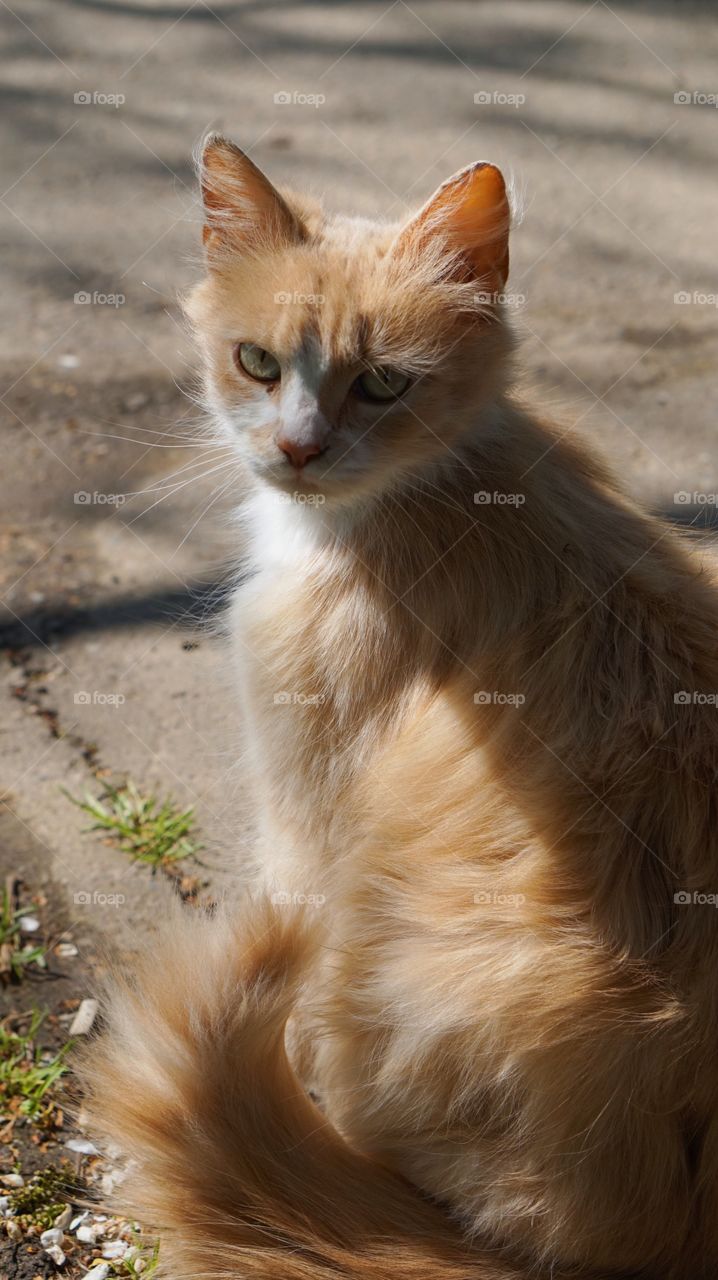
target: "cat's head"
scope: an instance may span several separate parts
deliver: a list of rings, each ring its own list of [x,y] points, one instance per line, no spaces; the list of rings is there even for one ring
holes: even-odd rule
[[[490,164],[474,164],[449,179],[408,223],[389,225],[327,214],[316,202],[276,188],[239,149],[215,136],[206,143],[201,163],[207,274],[190,298],[188,310],[204,351],[207,394],[215,420],[257,478],[287,493],[319,494],[342,504],[385,489],[401,478],[446,459],[477,426],[482,409],[501,391],[512,342],[498,298],[507,279],[509,208],[502,174]]]

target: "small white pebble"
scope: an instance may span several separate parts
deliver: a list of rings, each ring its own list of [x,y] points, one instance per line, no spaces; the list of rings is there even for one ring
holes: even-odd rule
[[[148,402],[149,398],[146,394],[139,392],[127,397],[123,407],[130,412],[134,412],[145,406]]]
[[[10,1202],[8,1197],[4,1196],[0,1196],[0,1214],[5,1215],[8,1211]]]
[[[50,1256],[57,1267],[60,1268],[64,1265],[66,1258],[62,1248],[57,1244],[53,1244],[44,1250]]]
[[[63,368],[76,368],[79,366],[80,362],[79,358],[73,354],[63,354],[58,357],[58,365]]]
[[[54,1222],[54,1227],[63,1231],[70,1225],[72,1218],[72,1211],[70,1206],[68,1204],[57,1217]]]
[[[99,1153],[96,1147],[88,1139],[75,1138],[68,1140],[65,1144],[66,1148],[83,1155],[98,1155]]]
[[[75,1231],[89,1216],[89,1210],[86,1210],[74,1217],[70,1223],[70,1230]]]
[[[134,1265],[134,1269],[137,1274],[141,1274],[145,1270],[146,1264],[144,1260],[140,1257],[135,1260]]]
[[[105,1197],[110,1197],[116,1189],[123,1176],[122,1172],[116,1170],[102,1175],[101,1180],[101,1188],[102,1192]]]
[[[23,1176],[16,1173],[0,1176],[0,1181],[5,1187],[13,1189],[24,1187],[25,1183]]]
[[[64,1235],[62,1229],[54,1227],[41,1232],[40,1241],[43,1248],[47,1249],[53,1245],[62,1245],[64,1239]]]
[[[72,942],[62,942],[57,944],[55,949],[58,956],[64,958],[75,958],[78,954],[78,949]]]
[[[40,922],[35,916],[23,916],[20,920],[20,928],[22,933],[34,933],[40,929]]]
[[[96,1224],[92,1225],[82,1225],[78,1227],[75,1234],[79,1242],[94,1245],[105,1235],[105,1230],[103,1224]]]
[[[4,1226],[8,1237],[12,1240],[16,1241],[21,1240],[23,1234],[19,1224],[12,1219],[9,1219]]]
[[[92,1267],[86,1274],[86,1277],[90,1277],[90,1280],[107,1280],[107,1278],[110,1274],[111,1268],[109,1263],[102,1262]]]
[[[85,1035],[90,1031],[94,1023],[99,1008],[98,1001],[94,999],[83,999],[79,1007],[69,1030],[70,1036]]]
[[[126,1257],[128,1245],[122,1240],[107,1241],[102,1247],[102,1257],[109,1260],[122,1259]]]

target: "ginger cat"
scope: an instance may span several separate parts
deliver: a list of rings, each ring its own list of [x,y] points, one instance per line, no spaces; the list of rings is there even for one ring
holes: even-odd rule
[[[95,1047],[89,1070],[97,1124],[135,1154],[134,1211],[160,1227],[170,1275],[200,1277],[507,1280],[578,1275],[706,1280],[718,1271],[718,914],[705,897],[718,892],[718,711],[704,695],[718,692],[718,592],[696,550],[625,497],[592,455],[521,405],[511,392],[513,339],[498,296],[507,279],[509,208],[501,174],[478,163],[453,176],[405,226],[327,215],[315,202],[276,189],[232,143],[212,137],[202,157],[207,272],[187,307],[202,346],[208,398],[220,436],[234,443],[252,481],[245,509],[254,575],[238,589],[230,623],[261,833],[255,890],[235,918],[178,920],[140,967],[136,988],[119,984],[110,1004],[111,1033]],[[321,1096],[319,1111],[298,1078]]]

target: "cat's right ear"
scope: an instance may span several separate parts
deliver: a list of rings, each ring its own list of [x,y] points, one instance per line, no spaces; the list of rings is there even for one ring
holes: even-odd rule
[[[200,177],[205,219],[203,238],[209,261],[216,252],[254,250],[304,239],[303,229],[298,219],[269,180],[245,154],[229,140],[213,134],[205,143],[200,162]]]

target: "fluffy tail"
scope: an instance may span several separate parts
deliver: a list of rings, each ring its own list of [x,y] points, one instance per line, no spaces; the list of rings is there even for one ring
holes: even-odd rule
[[[90,1053],[85,1072],[94,1127],[116,1141],[137,1163],[128,1210],[161,1231],[164,1266],[173,1277],[286,1280],[516,1280],[527,1273],[494,1255],[470,1250],[447,1218],[398,1177],[348,1147],[296,1081],[284,1049],[284,1029],[313,946],[301,917],[262,902],[249,904],[239,921],[193,917],[176,921],[164,941],[141,961],[134,982],[114,988],[109,1010],[109,1028]]]

